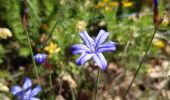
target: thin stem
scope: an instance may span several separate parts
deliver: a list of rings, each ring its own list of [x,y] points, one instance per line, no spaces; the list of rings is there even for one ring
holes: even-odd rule
[[[127,41],[127,42],[122,55],[122,59],[124,57],[126,53],[130,43],[130,41]]]
[[[36,11],[33,6],[32,2],[29,0],[28,1],[28,3],[31,8],[33,11],[38,21],[41,22],[41,21]]]
[[[61,80],[61,82],[59,90],[59,95],[61,95],[62,90],[63,80]]]
[[[52,78],[50,73],[49,77],[50,81],[50,87],[52,88],[53,87],[52,82]]]
[[[58,15],[55,23],[53,27],[52,28],[52,29],[49,34],[48,37],[48,39],[46,43],[47,45],[48,41],[50,41],[53,33],[58,23],[62,17],[64,13],[64,9],[63,7],[59,13],[59,15]]]
[[[50,72],[49,78],[51,90],[53,87],[52,80],[51,73]],[[52,100],[54,100],[53,94],[52,96]]]
[[[137,71],[136,71],[134,76],[130,84],[123,97],[123,100],[126,100],[126,96],[130,89],[139,71],[144,61],[144,59],[145,59],[150,47],[156,33],[157,29],[156,27],[154,31],[154,32],[148,46],[146,49],[145,53],[140,63],[139,64]]]
[[[72,98],[72,100],[76,100],[75,97],[74,92],[71,86],[70,87]]]
[[[61,73],[62,75],[62,71],[64,76],[65,72],[65,67],[63,63],[61,62],[58,63],[60,64],[62,69],[61,68]],[[61,78],[61,81],[59,91],[59,95],[61,95],[62,91],[63,82],[63,78]]]
[[[33,50],[32,49],[30,40],[28,32],[28,30],[26,28],[27,39],[31,53],[32,62],[35,70],[37,79],[38,79],[39,85],[41,85],[40,82],[39,75],[38,74],[37,67],[34,60]]]
[[[99,83],[100,79],[100,69],[98,69],[97,80],[96,81],[95,94],[95,99],[93,100],[97,100],[98,88]]]

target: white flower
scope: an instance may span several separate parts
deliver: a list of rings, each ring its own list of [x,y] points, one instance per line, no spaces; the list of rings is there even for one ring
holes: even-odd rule
[[[9,88],[5,85],[2,83],[0,83],[0,91],[3,92],[8,92],[9,90]]]
[[[6,28],[0,28],[0,38],[3,39],[7,39],[7,37],[12,37],[12,34],[10,30]]]

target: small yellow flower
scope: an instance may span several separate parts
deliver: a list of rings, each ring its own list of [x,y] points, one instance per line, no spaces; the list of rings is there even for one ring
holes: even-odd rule
[[[132,7],[133,6],[133,2],[130,2],[126,0],[122,2],[124,7]]]
[[[163,20],[161,24],[161,25],[166,26],[170,23],[168,17],[166,16],[164,16]]]
[[[7,39],[8,37],[12,37],[12,34],[10,30],[6,28],[0,28],[0,38],[3,39]]]
[[[114,1],[113,1],[109,3],[111,7],[115,7],[118,6],[118,2]]]
[[[146,69],[147,73],[151,73],[152,72],[152,68],[150,67],[148,67],[147,71]]]
[[[153,44],[156,46],[160,48],[164,48],[166,45],[166,44],[163,40],[159,39],[154,39]]]
[[[103,7],[101,2],[99,2],[96,6],[97,9]]]
[[[110,7],[106,6],[108,7],[105,7],[105,9],[106,11],[110,11]]]
[[[103,0],[103,3],[107,3],[109,1],[107,0]]]
[[[120,3],[116,1],[104,0],[103,1],[98,3],[96,6],[97,10],[99,8],[103,8],[107,11],[108,11],[114,7],[117,7],[119,4]],[[122,1],[123,7],[129,7],[133,6],[133,2],[131,2],[127,0],[124,0]]]
[[[52,41],[49,45],[44,48],[44,50],[48,52],[50,56],[54,53],[58,53],[61,49],[62,48],[58,48],[56,43],[55,45]]]

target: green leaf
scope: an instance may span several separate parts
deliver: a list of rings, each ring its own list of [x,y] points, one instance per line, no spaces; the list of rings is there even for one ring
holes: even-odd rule
[[[27,57],[30,53],[30,52],[29,48],[25,47],[22,47],[19,51],[19,55],[22,56]]]
[[[2,57],[4,53],[4,49],[2,45],[0,45],[0,57]]]
[[[0,78],[9,77],[10,75],[10,73],[8,71],[4,70],[0,70]]]

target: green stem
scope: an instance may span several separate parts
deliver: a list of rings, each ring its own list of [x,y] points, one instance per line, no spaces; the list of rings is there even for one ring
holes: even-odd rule
[[[98,69],[97,80],[96,81],[95,94],[95,99],[93,100],[97,100],[98,88],[100,77],[100,69]]]
[[[28,1],[28,3],[29,5],[33,11],[33,12],[35,15],[38,21],[41,22],[41,21],[36,11],[33,6],[32,2],[29,0]]]
[[[59,90],[59,95],[61,95],[62,90],[63,80],[61,80],[61,82]]]
[[[146,49],[145,53],[140,63],[139,64],[137,71],[136,71],[134,76],[130,84],[123,97],[123,100],[126,100],[126,96],[128,93],[137,75],[144,61],[144,59],[145,59],[150,47],[156,33],[157,29],[155,28],[154,32],[148,46]]]
[[[58,15],[55,23],[50,32],[48,36],[48,39],[45,45],[50,41],[53,33],[56,27],[60,20],[63,16],[64,12],[64,8],[63,7],[59,13],[59,15]]]
[[[35,70],[37,79],[38,79],[39,85],[41,85],[40,82],[39,75],[38,74],[37,67],[34,60],[33,50],[32,49],[30,40],[28,32],[28,30],[26,28],[27,39],[31,53],[32,62]]]
[[[50,86],[52,90],[53,87],[52,80],[51,73],[49,76]],[[53,94],[52,96],[52,100],[54,100]]]
[[[50,73],[49,77],[50,81],[50,87],[52,88],[53,87],[52,82],[52,78]]]
[[[70,88],[71,90],[72,100],[76,100],[75,97],[74,92],[71,86]]]

